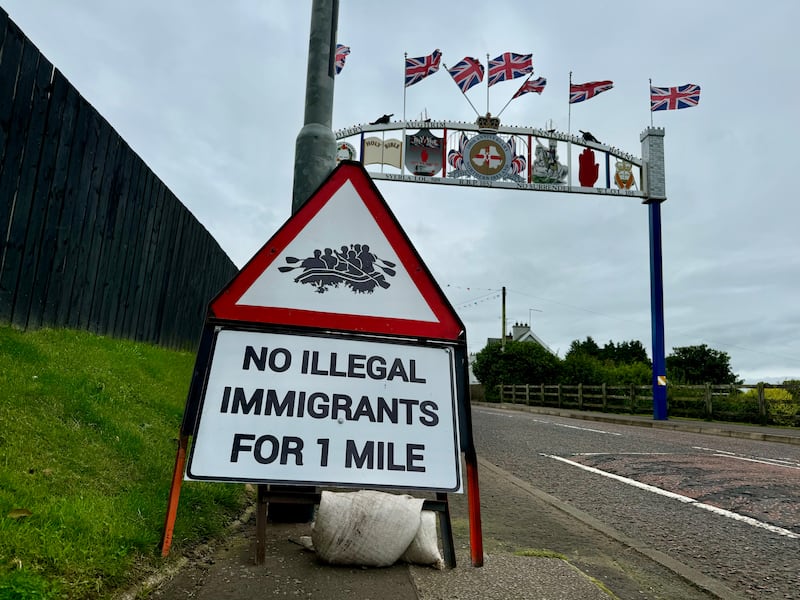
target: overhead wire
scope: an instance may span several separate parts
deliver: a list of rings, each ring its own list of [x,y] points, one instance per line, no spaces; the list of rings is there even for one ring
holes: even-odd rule
[[[615,320],[624,323],[641,325],[641,323],[614,315],[541,296],[516,289],[506,288],[508,292],[521,296],[532,298],[587,313]],[[738,344],[701,337],[700,342],[717,347],[732,348],[789,361],[800,364],[800,358],[774,352],[755,349]],[[471,300],[456,304],[453,308],[460,309],[478,305],[493,299],[499,298],[501,290],[494,288],[483,288],[471,286],[461,286],[447,283],[446,288],[470,291],[477,290],[487,291],[488,293]],[[687,328],[671,327],[668,332],[690,333]]]

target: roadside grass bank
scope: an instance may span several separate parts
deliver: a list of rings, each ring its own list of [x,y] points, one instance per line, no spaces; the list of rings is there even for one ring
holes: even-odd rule
[[[176,448],[176,441],[195,355],[71,330],[44,330],[25,332],[0,326],[0,600],[106,598],[164,564],[159,547]],[[173,542],[173,554],[220,533],[243,508],[248,498],[243,485],[190,483],[183,486]]]

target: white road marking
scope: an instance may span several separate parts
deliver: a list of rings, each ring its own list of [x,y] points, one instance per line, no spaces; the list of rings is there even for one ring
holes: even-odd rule
[[[699,502],[695,499],[631,479],[578,463],[562,457],[542,453],[541,455],[577,467],[586,471],[607,477],[634,487],[676,500],[708,511],[723,516],[793,539],[800,539],[800,535],[789,530],[766,523],[743,515],[707,504]]]
[[[532,421],[540,423],[552,425],[565,428],[580,430],[584,431],[604,434],[609,435],[621,436],[623,434],[615,432],[612,432],[590,428],[582,427],[560,423],[544,420],[536,419],[532,419]]]
[[[691,447],[694,449],[708,451],[714,453],[715,456],[720,456],[734,458],[747,461],[756,462],[761,462],[775,466],[784,466],[790,468],[796,468],[800,469],[800,463],[787,459],[776,459],[765,457],[747,457],[743,455],[732,452],[730,452],[711,448],[695,446],[697,447]]]
[[[756,457],[763,460],[771,460],[778,463],[782,463],[796,466],[800,466],[800,463],[794,460],[787,458],[772,458]]]
[[[691,448],[701,450],[713,452],[721,454],[732,455],[736,455],[736,453],[712,448],[695,446]]]
[[[509,412],[496,409],[491,409],[477,408],[476,411],[481,412],[487,413],[495,416],[507,418],[513,418],[513,414],[507,414]]]
[[[593,453],[573,453],[573,456],[598,456],[611,455],[615,456],[619,455],[632,456],[654,456],[671,455],[675,455],[675,453],[659,452],[595,452]]]
[[[713,454],[716,456],[723,456],[727,458],[770,465],[778,467],[785,468],[800,470],[800,466],[794,466],[790,464],[783,464],[782,465],[783,461],[779,462],[774,462],[773,459],[754,459],[736,455],[732,456],[731,455]]]
[[[607,431],[559,423],[547,420],[538,419],[534,418],[530,418],[529,420],[540,423],[573,429],[609,435],[621,436],[621,433]],[[512,418],[519,415],[511,415],[503,414],[500,412],[496,412],[490,409],[485,411],[485,409],[481,412],[489,412],[494,415],[508,418]],[[520,415],[525,413],[519,413]]]

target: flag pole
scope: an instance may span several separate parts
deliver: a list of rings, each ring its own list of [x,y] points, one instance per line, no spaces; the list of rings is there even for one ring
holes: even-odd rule
[[[400,154],[400,174],[404,174],[405,158],[405,146],[406,124],[406,93],[407,87],[405,79],[407,59],[407,52],[404,52],[404,76],[403,99],[403,123],[401,140],[402,140],[401,146],[402,150]]]
[[[571,135],[571,102],[568,102],[568,135]],[[572,80],[572,73],[570,70],[569,75],[569,84],[568,101],[569,99],[569,94],[571,94]]]
[[[475,107],[471,101],[466,95],[466,94],[456,82],[454,78],[453,80],[461,92],[463,94],[462,95],[472,108],[478,117],[480,114]],[[449,69],[445,63],[441,63],[445,69],[449,74]],[[451,73],[451,78],[453,78],[452,74]]]
[[[473,104],[469,99],[463,91],[462,94],[469,104],[473,109],[477,116],[481,116],[480,115],[479,111],[475,108]]]
[[[499,118],[504,111],[510,103],[516,96],[516,92],[508,101],[503,107],[500,112],[495,116]],[[528,82],[533,75],[532,71],[523,83],[520,89]]]
[[[405,67],[407,59],[407,52],[404,52],[404,77],[403,100],[403,120],[405,123],[406,117],[406,92],[407,86],[405,82]]]
[[[571,102],[569,102],[572,84],[572,70],[569,73],[568,111],[568,131],[567,148],[568,186],[571,186],[573,178],[572,175],[572,168],[571,129]]]
[[[651,102],[650,116],[651,124],[651,129],[654,125],[653,124],[653,116],[652,103],[652,99]],[[649,78],[649,85],[650,87],[649,92],[652,96],[652,78]]]
[[[489,78],[489,55],[487,52],[486,56],[487,62],[487,86],[486,107],[487,105],[486,111],[487,116],[489,113],[489,89],[490,85]]]

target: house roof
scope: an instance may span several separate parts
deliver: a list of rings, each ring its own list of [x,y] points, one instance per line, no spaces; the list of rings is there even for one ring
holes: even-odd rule
[[[512,333],[507,336],[507,340],[525,342],[533,342],[537,343],[549,352],[555,356],[555,353],[544,341],[531,330],[529,325],[517,323],[512,327]],[[487,344],[488,344],[501,342],[501,338],[487,338]]]

